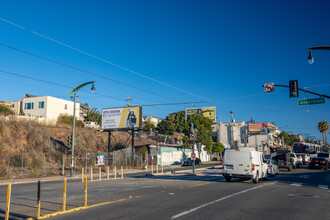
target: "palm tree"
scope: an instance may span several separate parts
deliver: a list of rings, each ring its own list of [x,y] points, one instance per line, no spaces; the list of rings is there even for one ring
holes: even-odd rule
[[[328,122],[326,121],[322,121],[318,123],[318,129],[323,135],[323,144],[324,142],[326,147],[327,145],[327,136],[328,128],[330,127]]]

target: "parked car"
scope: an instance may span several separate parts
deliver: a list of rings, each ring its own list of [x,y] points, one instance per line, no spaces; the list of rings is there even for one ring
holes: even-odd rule
[[[267,159],[269,160],[265,160],[267,161],[268,169],[268,175],[270,176],[274,176],[278,174],[279,173],[279,169],[276,161],[275,160]]]
[[[309,169],[316,168],[325,168],[323,169],[327,170],[329,165],[326,159],[327,158],[319,157],[315,157],[311,159],[309,163],[309,167],[308,167]]]
[[[182,164],[182,166],[192,166],[193,164],[193,160],[191,158],[187,158],[187,160],[185,160]],[[201,165],[202,164],[200,159],[196,157],[195,160],[195,165]]]
[[[268,177],[268,168],[262,152],[256,151],[252,148],[242,148],[238,150],[225,150],[224,161],[223,175],[226,181],[226,182],[230,182],[232,178],[248,179],[252,179],[254,183],[258,183],[259,179],[262,178],[267,181]]]
[[[310,156],[307,154],[300,154],[302,155],[303,163],[304,165],[309,163],[310,160]]]

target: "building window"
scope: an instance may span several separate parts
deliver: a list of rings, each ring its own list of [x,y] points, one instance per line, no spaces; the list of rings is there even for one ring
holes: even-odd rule
[[[44,101],[40,102],[38,104],[38,108],[44,108]]]
[[[13,103],[11,107],[14,108],[14,104]]]
[[[67,104],[65,104],[64,109],[67,110]]]
[[[33,109],[34,107],[34,103],[25,103],[24,109]]]

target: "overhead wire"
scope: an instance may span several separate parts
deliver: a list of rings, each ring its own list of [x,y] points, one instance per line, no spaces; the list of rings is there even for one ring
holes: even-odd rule
[[[122,85],[136,89],[144,92],[159,96],[164,98],[171,99],[177,101],[181,101],[170,97],[166,96],[141,88],[113,79],[88,71],[66,64],[62,63],[58,61],[53,60],[49,58],[43,57],[39,55],[34,54],[27,51],[16,48],[2,43],[0,43],[0,47],[1,46],[17,51],[33,56],[41,59],[61,65],[75,70],[89,74],[100,78],[114,82]]]
[[[107,63],[124,70],[139,76],[150,80],[165,86],[182,92],[190,95],[206,100],[210,100],[201,96],[185,90],[179,88],[150,77],[132,70],[114,63],[96,56],[69,45],[39,33],[17,24],[15,23],[2,18],[0,18],[0,20],[1,20],[17,27],[30,32],[34,34],[66,47],[91,57],[99,60],[103,62]]]

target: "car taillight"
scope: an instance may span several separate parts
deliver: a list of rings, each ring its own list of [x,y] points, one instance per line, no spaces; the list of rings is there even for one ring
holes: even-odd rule
[[[320,162],[316,160],[315,162]]]
[[[222,164],[224,167],[224,162]]]
[[[312,161],[309,161],[310,164]]]
[[[285,168],[288,166],[284,165]]]
[[[272,167],[272,165],[268,165],[268,167]]]
[[[325,161],[321,162],[319,163],[325,164]]]
[[[255,169],[255,165],[253,164],[251,166],[253,172]]]

